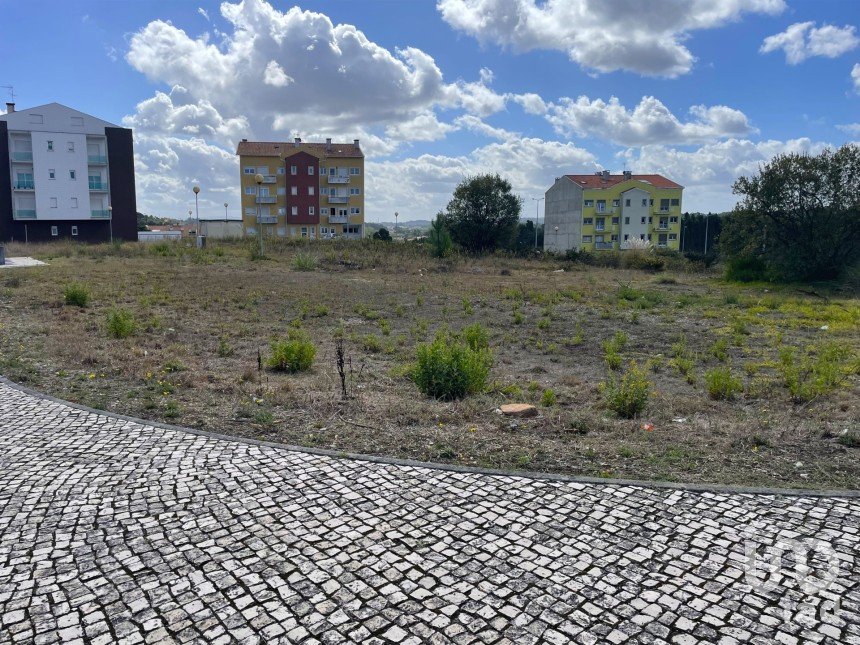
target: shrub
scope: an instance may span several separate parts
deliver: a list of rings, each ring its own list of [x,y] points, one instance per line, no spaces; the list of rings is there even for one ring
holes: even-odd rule
[[[604,358],[608,367],[612,370],[618,369],[621,365],[621,360],[620,351],[626,346],[628,339],[627,334],[617,330],[613,338],[602,342],[602,346],[604,351]]]
[[[492,360],[489,350],[483,349],[478,350],[441,333],[432,343],[419,345],[416,349],[416,363],[412,370],[412,379],[421,392],[436,399],[450,400],[459,398],[482,391],[485,386]]]
[[[294,329],[290,331],[286,340],[273,340],[270,345],[271,354],[267,362],[268,367],[274,370],[293,373],[310,369],[316,354],[316,348],[306,332]]]
[[[362,339],[362,346],[365,351],[372,353],[376,353],[381,352],[383,348],[381,339],[377,336],[373,334],[367,334]]]
[[[485,350],[489,347],[489,335],[485,328],[480,323],[476,323],[466,327],[461,332],[461,337],[470,348],[476,351]]]
[[[317,259],[312,255],[300,252],[295,255],[292,260],[292,268],[297,271],[314,271],[317,265]]]
[[[792,399],[796,402],[807,402],[836,388],[845,377],[860,371],[860,365],[851,349],[830,341],[819,347],[807,348],[805,355],[797,357],[795,348],[785,347],[780,350],[781,371],[785,387],[789,390]]]
[[[630,268],[654,272],[662,271],[666,265],[666,259],[660,256],[651,254],[645,254],[633,252],[627,260],[626,265]]]
[[[750,256],[740,256],[729,259],[726,265],[726,279],[731,281],[740,282],[750,282],[767,280],[767,269],[765,264],[761,259]]]
[[[723,338],[716,340],[711,349],[711,353],[721,362],[725,362],[728,356],[727,352],[728,348],[728,341]]]
[[[710,398],[717,400],[730,400],[734,399],[735,393],[743,391],[743,384],[741,380],[733,375],[729,367],[725,366],[710,370],[705,373],[705,378]]]
[[[233,355],[234,351],[233,347],[229,343],[226,337],[222,336],[219,341],[217,352],[218,356],[223,357],[229,357]]]
[[[77,306],[83,308],[89,304],[90,298],[90,292],[86,285],[74,282],[65,286],[63,293],[64,301],[66,305]]]
[[[110,335],[116,338],[125,338],[133,334],[135,327],[135,323],[133,315],[129,311],[122,309],[111,309],[108,313],[107,328]]]
[[[631,362],[628,370],[620,380],[610,379],[601,384],[601,390],[607,407],[623,418],[634,418],[644,409],[648,401],[651,385],[644,369],[638,367],[635,362]]]
[[[557,401],[556,395],[552,389],[548,388],[543,393],[541,399],[541,404],[545,407],[550,407],[555,405]]]

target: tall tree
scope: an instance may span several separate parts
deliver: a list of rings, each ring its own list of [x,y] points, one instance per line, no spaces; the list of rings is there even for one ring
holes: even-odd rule
[[[429,240],[431,248],[431,252],[434,257],[442,258],[447,256],[451,252],[452,246],[452,241],[451,236],[445,225],[442,213],[439,213],[431,223],[431,227],[429,233]]]
[[[733,213],[724,223],[721,238],[721,250],[729,259],[741,257],[756,258],[764,262],[772,275],[784,279],[831,279],[860,258],[860,146],[848,144],[834,151],[828,149],[817,155],[787,154],[777,156],[762,168],[756,176],[739,178],[734,185],[734,193],[743,196]]]
[[[497,175],[486,174],[467,178],[457,186],[444,214],[444,221],[454,241],[468,251],[478,252],[489,251],[498,248],[510,248],[514,243],[522,205],[522,199],[511,192],[511,183]]]

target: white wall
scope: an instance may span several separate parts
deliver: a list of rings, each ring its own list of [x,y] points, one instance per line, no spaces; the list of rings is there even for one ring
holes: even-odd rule
[[[620,226],[619,242],[622,249],[624,248],[624,236],[628,234],[631,239],[644,235],[647,240],[648,228],[648,218],[651,214],[650,195],[647,191],[637,188],[633,188],[621,193]],[[630,206],[626,206],[626,200],[630,199]],[[645,206],[642,205],[642,200],[645,200]],[[629,224],[626,223],[626,218],[629,218]],[[644,216],[645,224],[641,222]]]
[[[548,251],[563,252],[573,248],[578,249],[581,245],[582,199],[582,188],[574,182],[566,177],[560,177],[545,194],[544,231],[544,249]]]

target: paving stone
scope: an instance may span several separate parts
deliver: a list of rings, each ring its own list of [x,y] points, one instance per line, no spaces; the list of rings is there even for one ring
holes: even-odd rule
[[[135,643],[367,643],[371,645],[583,643],[860,643],[860,500],[852,498],[727,493],[557,481],[450,471],[336,458],[132,422],[41,398],[0,383],[0,642],[82,644]],[[824,607],[822,597],[806,595],[790,563],[762,589],[750,586],[746,545],[754,541],[764,564],[769,550],[783,540],[824,540],[841,563],[826,599],[841,598],[840,614],[804,609]],[[806,563],[825,574],[821,558]]]

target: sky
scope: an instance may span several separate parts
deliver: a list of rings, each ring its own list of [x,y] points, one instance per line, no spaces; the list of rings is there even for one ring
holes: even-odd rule
[[[226,201],[230,217],[239,217],[239,169],[235,151],[238,140],[360,140],[366,157],[365,206],[367,221],[428,219],[445,206],[456,184],[469,175],[491,172],[504,176],[523,199],[527,217],[557,176],[603,170],[662,174],[684,186],[684,211],[724,211],[735,205],[731,184],[781,152],[815,152],[860,139],[860,0],[310,0],[299,5],[273,0],[233,2],[82,0],[59,2],[0,0],[0,86],[12,85],[19,110],[55,101],[134,130],[138,210],[159,216],[182,217],[194,203],[191,187],[199,183],[201,217],[222,217]]]

